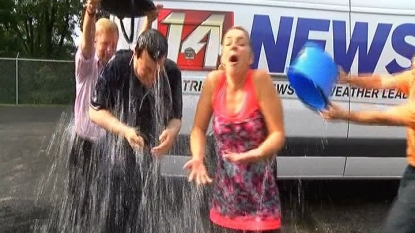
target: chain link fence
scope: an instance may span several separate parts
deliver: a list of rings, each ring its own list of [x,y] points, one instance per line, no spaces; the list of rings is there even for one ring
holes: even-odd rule
[[[75,83],[74,76],[75,69],[74,62],[69,60],[45,60],[35,59],[13,58],[0,58],[0,104],[23,104],[62,105],[73,103],[75,92]]]

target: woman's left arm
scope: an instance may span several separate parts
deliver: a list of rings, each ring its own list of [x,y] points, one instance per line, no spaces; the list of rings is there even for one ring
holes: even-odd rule
[[[257,156],[262,158],[266,157],[273,156],[284,146],[285,140],[285,136],[284,119],[282,103],[270,76],[267,72],[261,71],[256,71],[254,74],[254,84],[257,94],[260,109],[264,117],[266,125],[268,131],[268,135],[262,144],[258,147],[256,152]]]

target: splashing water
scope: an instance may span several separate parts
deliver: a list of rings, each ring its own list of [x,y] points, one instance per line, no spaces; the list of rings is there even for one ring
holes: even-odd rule
[[[125,139],[118,136],[108,135],[97,144],[91,159],[86,165],[91,174],[91,183],[81,183],[74,195],[69,192],[69,165],[68,158],[71,150],[75,144],[74,125],[71,114],[63,114],[56,130],[50,142],[47,153],[53,162],[50,168],[42,178],[38,189],[37,196],[38,201],[45,200],[50,200],[52,207],[49,219],[45,221],[37,220],[34,231],[38,233],[61,232],[108,232],[173,233],[206,233],[219,232],[209,220],[208,207],[211,196],[211,187],[198,187],[182,178],[162,176],[160,165],[161,159],[155,159],[150,153],[148,148],[141,150],[132,151]],[[157,83],[143,96],[150,102],[132,103],[125,108],[119,107],[117,112],[112,112],[116,117],[130,123],[136,121],[140,113],[140,107],[153,101],[154,110],[151,114],[154,123],[153,133],[155,142],[167,123],[167,116],[172,110],[172,101],[168,78],[165,71],[159,69]],[[207,153],[207,166],[210,174],[214,174],[215,164],[215,152],[212,144]],[[88,202],[84,207],[77,201],[88,196]],[[303,205],[302,196],[296,197],[298,207]],[[297,195],[302,191],[301,180],[298,185]],[[177,149],[182,150],[184,145],[176,145]],[[82,176],[80,169],[75,176]],[[130,90],[132,96],[134,90]]]
[[[124,138],[113,135],[107,135],[94,146],[90,160],[80,159],[85,161],[90,182],[81,182],[73,194],[69,189],[69,171],[70,166],[68,159],[70,152],[76,144],[72,115],[64,114],[50,142],[47,153],[53,162],[49,170],[41,180],[37,195],[38,199],[50,200],[52,207],[49,220],[36,222],[35,231],[40,233],[53,232],[129,232],[152,233],[178,233],[211,232],[207,212],[206,187],[197,187],[181,178],[161,177],[160,160],[150,155],[149,148],[133,151]],[[171,113],[172,103],[171,92],[165,71],[159,69],[159,75],[158,80],[145,98],[149,97],[149,101],[154,100],[155,107],[152,113],[155,124],[153,135],[157,138],[164,129],[168,114]],[[122,119],[128,111],[128,125],[138,119],[140,110],[135,108],[145,103],[138,104],[130,104],[127,110],[120,106],[118,113],[113,112],[118,119]],[[74,175],[81,179],[86,175],[77,169]],[[87,198],[86,205],[79,201]]]
[[[60,211],[65,205],[69,205],[68,200],[64,195],[67,191],[66,191],[68,179],[67,174],[63,171],[68,165],[67,155],[69,155],[69,149],[73,146],[74,138],[73,121],[69,120],[73,117],[67,113],[63,113],[57,126],[55,132],[52,136],[46,151],[46,155],[51,159],[52,163],[49,171],[46,171],[45,175],[42,176],[39,183],[36,195],[36,203],[49,199],[52,206],[54,206],[50,214],[54,218],[49,218],[46,222],[38,220],[36,221],[34,229],[35,232],[52,232],[56,231],[56,227],[63,218],[64,211]]]

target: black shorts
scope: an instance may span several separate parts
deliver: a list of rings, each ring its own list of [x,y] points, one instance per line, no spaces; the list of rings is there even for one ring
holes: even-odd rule
[[[147,222],[149,215],[158,213],[157,202],[154,198],[161,196],[159,192],[160,185],[157,184],[159,178],[158,169],[154,166],[153,159],[149,148],[145,149],[143,153],[135,153],[125,139],[119,140],[113,136],[109,136],[98,145],[97,150],[100,155],[98,182],[97,184],[98,196],[98,204],[100,213],[105,213],[102,219],[98,221],[101,225],[99,232],[123,233],[126,232],[145,232],[142,228],[151,228]]]
[[[95,157],[94,148],[94,143],[81,137],[76,135],[74,139],[72,147],[70,151],[68,163],[68,185],[67,198],[65,210],[70,223],[67,227],[71,229],[82,226],[87,225],[91,215],[92,196],[93,182],[97,176],[97,163],[98,159]]]

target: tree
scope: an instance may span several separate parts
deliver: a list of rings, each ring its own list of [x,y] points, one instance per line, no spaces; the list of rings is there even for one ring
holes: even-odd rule
[[[5,26],[0,31],[0,36],[4,36],[0,43],[0,45],[7,44],[16,48],[12,49],[7,45],[5,51],[0,51],[7,54],[20,52],[21,56],[37,58],[66,58],[70,57],[74,47],[73,35],[75,34],[75,27],[80,27],[77,19],[81,12],[82,8],[82,3],[78,0],[3,0],[0,7],[5,10],[0,11],[0,24]]]
[[[11,29],[11,26],[15,20],[13,14],[12,9],[14,9],[14,0],[2,0],[0,3],[0,56],[16,56],[18,49],[21,47],[20,40],[16,40],[16,37]]]

